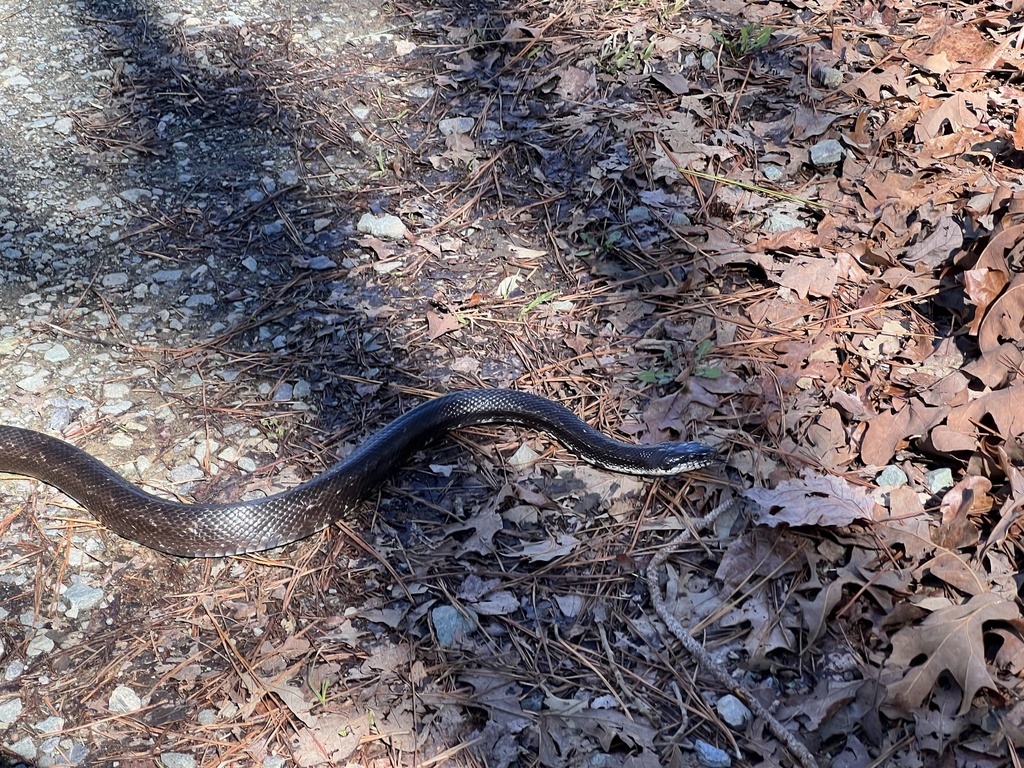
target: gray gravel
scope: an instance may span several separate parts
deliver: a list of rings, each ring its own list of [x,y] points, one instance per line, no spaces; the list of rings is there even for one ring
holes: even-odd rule
[[[231,4],[171,1],[145,22],[148,35],[189,43],[196,59],[181,62],[132,42],[134,3],[22,3],[0,7],[0,157],[4,173],[0,194],[0,421],[73,438],[131,479],[166,493],[186,493],[211,475],[256,469],[276,457],[280,445],[240,412],[275,403],[294,413],[305,413],[317,393],[303,380],[281,381],[272,373],[234,364],[204,343],[248,321],[267,299],[260,291],[282,279],[275,252],[240,243],[218,247],[218,223],[304,184],[305,174],[289,136],[239,121],[219,126],[199,109],[190,113],[155,97],[145,113],[147,93],[129,94],[152,76],[145,68],[221,73],[216,42],[237,30],[290,18],[290,44],[320,55],[386,44],[397,35],[374,1],[317,4],[315,15],[289,3],[245,0]],[[140,687],[110,682],[66,714],[48,711],[44,693],[74,688],[75,669],[54,668],[52,657],[85,644],[136,597],[115,576],[128,557],[148,558],[96,529],[68,529],[60,517],[79,514],[32,501],[62,499],[28,480],[2,479],[0,519],[21,506],[30,513],[16,516],[0,537],[0,619],[20,654],[0,651],[2,680],[25,693],[0,696],[0,747],[39,767],[89,764],[95,745],[89,728],[64,731],[104,717],[103,712],[138,713],[150,670],[144,669]],[[342,216],[317,215],[299,235],[307,269],[326,273],[337,266],[337,249],[355,232],[356,212]],[[214,401],[224,383],[231,383],[233,399],[214,422],[198,418],[195,405],[181,403],[178,393],[195,393],[197,402]],[[254,238],[292,238],[295,222],[278,214],[264,222],[260,217],[270,204],[246,226]],[[252,346],[288,350],[297,329],[269,324],[252,333]],[[33,605],[33,585],[39,576],[32,553],[41,548],[58,557],[42,576],[42,606]],[[169,768],[196,766],[196,758],[184,751],[163,753],[161,763]],[[174,241],[136,234],[163,225]],[[358,166],[350,161],[344,185],[357,179]],[[294,483],[295,470],[283,471],[283,482]],[[171,355],[165,350],[192,349],[194,354]],[[140,671],[117,669],[115,677]]]

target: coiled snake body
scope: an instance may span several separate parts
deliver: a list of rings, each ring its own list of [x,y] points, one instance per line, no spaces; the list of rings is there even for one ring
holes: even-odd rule
[[[677,474],[713,464],[717,458],[716,450],[700,443],[668,442],[650,446],[631,445],[611,439],[590,427],[561,405],[542,397],[512,390],[486,389],[455,392],[426,402],[402,415],[322,474],[292,489],[261,499],[220,504],[188,504],[171,501],[146,493],[85,452],[66,442],[35,431],[0,425],[0,471],[37,478],[71,496],[107,527],[123,537],[168,554],[193,557],[210,557],[261,551],[305,538],[347,513],[381,485],[410,454],[449,430],[474,425],[494,423],[519,425],[549,432],[580,458],[599,467],[624,473],[653,476]]]

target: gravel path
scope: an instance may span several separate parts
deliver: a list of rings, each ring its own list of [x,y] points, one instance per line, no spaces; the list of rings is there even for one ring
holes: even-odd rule
[[[374,2],[308,3],[242,2],[224,6],[200,1],[163,3],[158,11],[130,2],[0,4],[0,408],[0,422],[67,435],[135,481],[187,495],[207,477],[253,471],[280,455],[279,430],[260,428],[260,412],[280,412],[282,426],[310,411],[313,394],[309,381],[281,378],[258,360],[293,349],[293,331],[272,322],[253,326],[245,344],[254,357],[220,355],[216,342],[271,306],[283,278],[295,269],[323,272],[335,266],[339,246],[356,233],[356,213],[294,208],[305,173],[288,126],[274,121],[277,105],[251,81],[251,65],[272,63],[275,43],[305,49],[310,57],[372,57],[397,45],[394,25]],[[96,758],[89,730],[68,731],[61,712],[76,684],[58,668],[60,651],[86,646],[120,609],[124,593],[109,583],[128,558],[164,568],[153,556],[88,525],[68,529],[38,499],[61,500],[28,480],[3,479],[0,493],[11,516],[0,527],[0,765],[89,765]],[[152,704],[151,697],[120,684],[92,701],[112,713],[137,714]],[[353,155],[333,158],[349,186],[368,176],[374,168]],[[196,757],[159,748],[163,766],[196,766]],[[289,465],[272,482],[295,483],[297,471]],[[284,765],[284,758],[268,753],[260,762],[267,768]],[[118,749],[136,751],[146,746],[129,736]],[[215,723],[212,709],[196,714],[201,726]],[[39,562],[67,572],[39,576]],[[352,128],[351,141],[366,141]]]

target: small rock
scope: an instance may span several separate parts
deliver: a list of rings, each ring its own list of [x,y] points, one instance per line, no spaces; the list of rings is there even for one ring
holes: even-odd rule
[[[67,588],[62,594],[62,598],[69,606],[65,613],[70,618],[77,618],[81,612],[90,610],[101,602],[104,597],[104,590],[81,583],[76,583]]]
[[[108,708],[112,713],[125,714],[134,712],[142,708],[143,703],[139,696],[130,688],[123,685],[118,685],[111,693],[108,703]]]
[[[272,398],[273,402],[280,402],[291,401],[293,394],[293,386],[287,383],[282,383],[276,390]]]
[[[455,134],[464,134],[468,133],[473,129],[475,122],[473,118],[467,117],[457,117],[439,120],[438,126],[440,131],[443,136],[449,136]]]
[[[731,759],[728,753],[699,739],[695,739],[695,752],[700,763],[708,768],[730,768],[731,764]]]
[[[892,488],[904,486],[908,483],[908,478],[905,472],[897,466],[889,465],[876,477],[876,484],[881,488]]]
[[[735,696],[731,694],[727,694],[719,699],[716,705],[717,712],[724,722],[725,722],[731,727],[738,730],[743,728],[752,718],[752,714],[748,708]]]
[[[280,173],[279,178],[280,183],[286,186],[291,186],[297,184],[299,181],[298,173],[292,169],[286,169]]]
[[[33,724],[33,728],[40,733],[57,733],[64,729],[65,718],[57,716],[51,716],[41,721]]]
[[[438,642],[441,647],[453,647],[461,638],[471,634],[477,629],[477,624],[452,606],[440,606],[431,610],[431,616]]]
[[[925,473],[924,477],[927,488],[932,493],[938,493],[952,487],[954,483],[952,472],[948,467],[942,467]]]
[[[138,204],[142,198],[147,198],[152,197],[152,190],[141,188],[131,188],[121,191],[120,196],[125,200],[134,204]]]
[[[212,709],[203,709],[198,713],[197,718],[198,722],[202,725],[213,725],[216,721],[216,711]]]
[[[159,283],[177,282],[183,277],[183,270],[177,269],[172,270],[157,270],[152,276],[152,281]]]
[[[815,73],[820,84],[829,88],[836,88],[843,84],[844,77],[842,71],[832,67],[822,67]]]
[[[50,653],[55,646],[54,641],[41,631],[29,641],[26,651],[26,655],[31,658],[44,654]]]
[[[338,265],[333,260],[326,256],[314,256],[309,262],[309,267],[314,270],[321,270],[330,269],[335,267]]]
[[[287,763],[286,758],[277,756],[269,756],[263,759],[262,768],[285,768]]]
[[[70,354],[66,347],[59,343],[54,343],[43,355],[44,360],[51,363],[56,363],[64,361],[70,358]]]
[[[810,159],[813,165],[820,168],[836,165],[844,158],[844,151],[840,142],[834,139],[828,139],[817,143],[810,148],[809,153]]]
[[[204,478],[206,474],[200,469],[192,465],[182,465],[174,468],[167,476],[174,484],[182,484],[195,482]]]
[[[407,232],[405,225],[397,216],[385,215],[378,217],[366,212],[359,220],[357,224],[357,231],[384,239],[397,240],[404,238]]]
[[[75,210],[81,212],[102,206],[102,201],[98,196],[94,195],[75,203]]]
[[[209,294],[195,294],[188,297],[185,302],[185,306],[188,308],[197,308],[203,306],[213,306],[216,302],[214,297]]]
[[[159,759],[161,764],[164,768],[196,768],[197,764],[195,758],[190,755],[182,753],[170,752],[161,755]]]
[[[783,232],[804,227],[803,223],[799,220],[784,213],[778,212],[774,212],[769,215],[764,225],[764,230],[768,232]]]
[[[18,388],[31,393],[41,393],[47,388],[47,382],[48,372],[44,371],[37,371],[37,372],[18,381],[16,385]]]
[[[32,763],[36,761],[38,754],[34,739],[30,737],[26,737],[14,742],[5,742],[4,746],[9,749],[20,757]]]
[[[0,725],[7,726],[13,724],[22,711],[23,705],[20,698],[14,698],[0,702]]]
[[[105,399],[110,400],[123,400],[127,399],[130,393],[131,389],[129,384],[125,382],[110,382],[103,385],[102,393]]]
[[[101,280],[102,285],[109,288],[122,286],[128,284],[129,277],[126,273],[121,272],[104,275]]]
[[[768,181],[777,182],[781,180],[784,174],[783,169],[778,166],[769,164],[761,167],[762,174]]]
[[[251,255],[242,260],[241,264],[250,272],[255,272],[258,267],[258,262]]]
[[[313,224],[314,232],[320,232],[330,226],[332,220],[328,218],[315,218]]]
[[[72,119],[68,117],[64,117],[56,120],[53,124],[53,130],[57,133],[61,135],[67,136],[71,134],[73,130],[73,123]]]

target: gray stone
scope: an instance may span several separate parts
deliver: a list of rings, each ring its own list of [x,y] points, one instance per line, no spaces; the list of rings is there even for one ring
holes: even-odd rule
[[[431,616],[438,642],[441,647],[452,647],[462,638],[474,633],[477,628],[477,623],[464,615],[458,610],[451,606],[440,606],[431,610]]]
[[[130,688],[123,685],[119,685],[111,693],[108,703],[108,708],[112,713],[125,714],[137,711],[142,708],[143,703],[140,697]]]
[[[338,265],[333,260],[326,256],[320,256],[312,257],[309,262],[309,267],[314,270],[321,270],[330,269],[335,267]]]
[[[108,288],[124,286],[128,283],[129,277],[126,273],[122,272],[112,273],[103,276],[101,282],[103,286]]]
[[[924,478],[927,488],[932,493],[937,493],[950,488],[954,485],[954,481],[952,473],[950,469],[945,467],[925,472]]]
[[[782,212],[773,212],[768,217],[763,227],[766,232],[782,232],[800,228],[804,226],[803,222]]]
[[[209,294],[195,294],[188,297],[185,302],[185,306],[189,308],[197,308],[203,306],[213,306],[216,302],[214,297]]]
[[[31,393],[39,393],[45,390],[47,386],[47,381],[48,373],[45,371],[37,371],[37,372],[18,381],[16,385],[18,388]]]
[[[443,136],[449,136],[455,134],[464,134],[468,133],[473,129],[475,122],[473,118],[467,117],[457,117],[439,120],[438,126],[440,131]]]
[[[171,752],[160,755],[159,761],[164,768],[196,768],[197,763],[194,757],[184,753]]]
[[[820,168],[835,165],[843,159],[844,155],[844,151],[840,142],[834,139],[828,139],[817,143],[810,148],[809,153],[810,159],[813,165]]]
[[[876,484],[881,488],[892,488],[904,486],[908,483],[908,478],[905,472],[900,468],[893,465],[888,465],[876,478]]]
[[[45,361],[52,363],[62,362],[70,358],[70,353],[64,345],[59,343],[54,343],[43,355]]]
[[[152,278],[153,282],[162,283],[175,282],[181,279],[183,275],[183,270],[177,269],[173,269],[171,270],[159,270],[153,273]]]
[[[13,698],[0,702],[0,725],[6,726],[14,723],[22,711],[23,705],[21,698]]]
[[[369,234],[382,239],[397,240],[404,238],[407,232],[405,225],[398,217],[391,215],[375,216],[367,212],[359,220],[357,224],[357,230],[362,233]]]
[[[65,722],[65,718],[57,716],[51,716],[43,720],[33,724],[33,728],[40,733],[58,733],[63,730]]]
[[[75,583],[63,591],[62,598],[69,606],[65,613],[70,618],[77,618],[80,612],[90,610],[101,602],[105,596],[103,590],[83,583]]]
[[[728,753],[699,739],[695,739],[695,752],[700,763],[708,768],[730,768],[731,764],[731,759]]]
[[[752,714],[748,708],[735,696],[731,694],[727,694],[719,699],[716,705],[716,709],[720,717],[731,727],[738,730],[743,728],[752,718]]]

